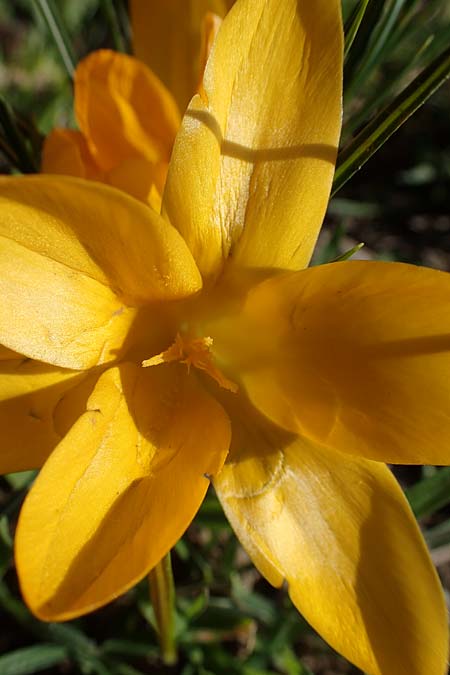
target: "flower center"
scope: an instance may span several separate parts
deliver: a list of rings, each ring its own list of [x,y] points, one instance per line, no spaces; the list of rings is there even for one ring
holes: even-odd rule
[[[178,361],[185,364],[189,371],[192,366],[204,371],[218,383],[223,388],[234,393],[238,391],[238,386],[233,382],[224,376],[218,367],[213,363],[213,355],[211,349],[213,342],[212,337],[192,338],[177,333],[175,340],[170,347],[157,355],[143,361],[142,364],[143,367],[155,366],[160,364]]]

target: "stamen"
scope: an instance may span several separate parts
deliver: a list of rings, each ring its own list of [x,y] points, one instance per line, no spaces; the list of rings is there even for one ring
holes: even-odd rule
[[[211,349],[213,342],[212,337],[194,338],[183,337],[177,333],[174,343],[167,349],[159,354],[141,362],[143,367],[148,367],[170,362],[178,361],[185,364],[189,371],[192,366],[206,372],[223,388],[234,393],[238,391],[238,386],[233,382],[224,376],[220,370],[213,362],[213,355]]]

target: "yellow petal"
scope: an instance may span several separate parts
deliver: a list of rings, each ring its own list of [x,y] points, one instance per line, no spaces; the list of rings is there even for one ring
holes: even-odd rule
[[[257,286],[248,296],[245,308],[228,328],[228,352],[224,359],[237,359],[236,366],[254,404],[278,425],[345,452],[391,463],[449,464],[450,400],[450,274],[398,263],[355,262],[326,265],[280,276]]]
[[[16,352],[7,348],[2,345],[0,345],[0,361],[18,360],[22,360],[24,359],[23,355]]]
[[[0,290],[2,298],[0,305],[0,337],[9,348],[19,351],[28,357],[66,368],[85,369],[115,359],[134,319],[135,313],[124,305],[109,288],[72,268],[35,252],[16,242],[3,236],[0,240]]]
[[[222,23],[222,20],[220,16],[212,12],[207,12],[204,17],[202,23],[201,45],[199,61],[199,72],[198,83],[196,89],[202,96],[206,95],[203,88],[203,77],[207,62],[220,27]]]
[[[59,403],[70,389],[86,376],[74,372],[57,368],[22,357],[21,359],[5,360],[0,361],[0,474],[31,469],[40,467],[60,440],[61,436],[55,426],[54,413]]]
[[[42,152],[42,164],[41,171],[44,173],[67,175],[100,181],[104,179],[103,173],[96,165],[90,154],[85,138],[80,132],[73,130],[56,128],[45,139]]]
[[[385,465],[331,451],[300,438],[294,440],[260,420],[252,428],[248,414],[243,421],[232,419],[233,437],[229,459],[224,468],[213,481],[226,514],[242,543],[263,575],[276,586],[287,580],[291,597],[297,608],[330,645],[369,675],[445,675],[447,659],[447,614],[440,584],[417,526],[402,491]]]
[[[85,368],[111,359],[122,343],[133,315],[125,306],[189,295],[199,288],[201,281],[192,257],[178,233],[149,208],[120,192],[99,184],[66,177],[37,176],[0,179],[0,286],[2,297],[0,308],[0,340],[5,346],[33,358],[64,367]]]
[[[105,182],[126,192],[132,196],[148,204],[158,213],[161,211],[161,196],[166,179],[168,166],[167,162],[163,161],[157,164],[153,164],[143,157],[131,157],[121,162],[107,173],[104,178]]]
[[[229,0],[179,0],[131,0],[130,8],[133,32],[133,44],[135,55],[150,67],[174,95],[181,111],[185,110],[189,101],[196,89],[200,75],[201,27],[204,16],[209,11],[223,17],[227,10],[233,3]]]
[[[191,521],[201,503],[209,483],[206,476],[220,470],[227,453],[230,439],[229,422],[221,406],[212,399],[181,366],[175,365],[146,369],[126,364],[104,372],[88,402],[87,411],[72,428],[44,466],[22,509],[16,537],[16,560],[23,595],[33,612],[45,620],[64,620],[92,610],[120,595],[144,576],[177,541]]]
[[[321,225],[330,191],[341,121],[342,51],[341,4],[338,0],[318,0],[312,3],[301,0],[243,0],[236,4],[224,20],[213,47],[204,76],[204,95],[195,97],[188,108],[175,144],[163,200],[163,211],[186,240],[204,277],[218,275],[226,259],[231,256],[232,264],[245,267],[298,269],[308,263]]]
[[[86,410],[87,402],[95,387],[104,369],[97,368],[83,374],[84,376],[79,378],[74,385],[61,396],[53,411],[53,422],[54,428],[60,439],[64,437],[71,428]]]
[[[3,211],[0,221],[0,234],[57,261],[77,269],[96,280],[113,288],[119,296],[127,298],[134,304],[185,297],[199,289],[200,281],[196,266],[179,234],[154,212],[123,193],[95,183],[63,177],[28,176],[16,178],[4,177],[0,179],[0,207]]]
[[[107,50],[99,50],[89,55],[78,65],[75,75],[75,101],[77,121],[86,139],[91,154],[98,166],[105,171],[109,171],[125,160],[134,157],[141,157],[157,167],[160,162],[168,163],[174,139],[180,123],[179,112],[171,95],[157,78],[144,64],[130,56]]]
[[[54,129],[45,139],[42,155],[42,173],[66,175],[100,181],[122,190],[134,197],[148,204],[159,213],[161,205],[161,196],[167,175],[168,163],[167,157],[154,161],[147,159],[144,154],[118,158],[118,163],[106,172],[98,167],[90,153],[85,137],[80,132],[68,129]],[[123,134],[122,129],[118,128],[115,132],[114,136]]]

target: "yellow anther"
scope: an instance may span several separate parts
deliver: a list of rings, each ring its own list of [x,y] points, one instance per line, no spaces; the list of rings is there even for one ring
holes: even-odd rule
[[[234,393],[238,391],[238,386],[233,382],[227,378],[222,373],[213,362],[213,355],[211,349],[213,342],[212,337],[194,338],[183,337],[178,332],[174,342],[169,348],[157,355],[143,361],[141,366],[146,367],[177,361],[186,364],[189,372],[191,366],[207,372],[221,387]]]

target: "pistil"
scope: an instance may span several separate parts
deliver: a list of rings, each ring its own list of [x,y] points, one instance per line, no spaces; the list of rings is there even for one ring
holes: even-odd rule
[[[143,367],[155,366],[160,364],[179,361],[187,366],[189,373],[191,366],[204,371],[218,383],[223,388],[234,393],[238,391],[238,386],[233,382],[224,376],[220,369],[214,364],[212,351],[213,337],[191,338],[177,333],[174,343],[164,351],[142,362]]]

